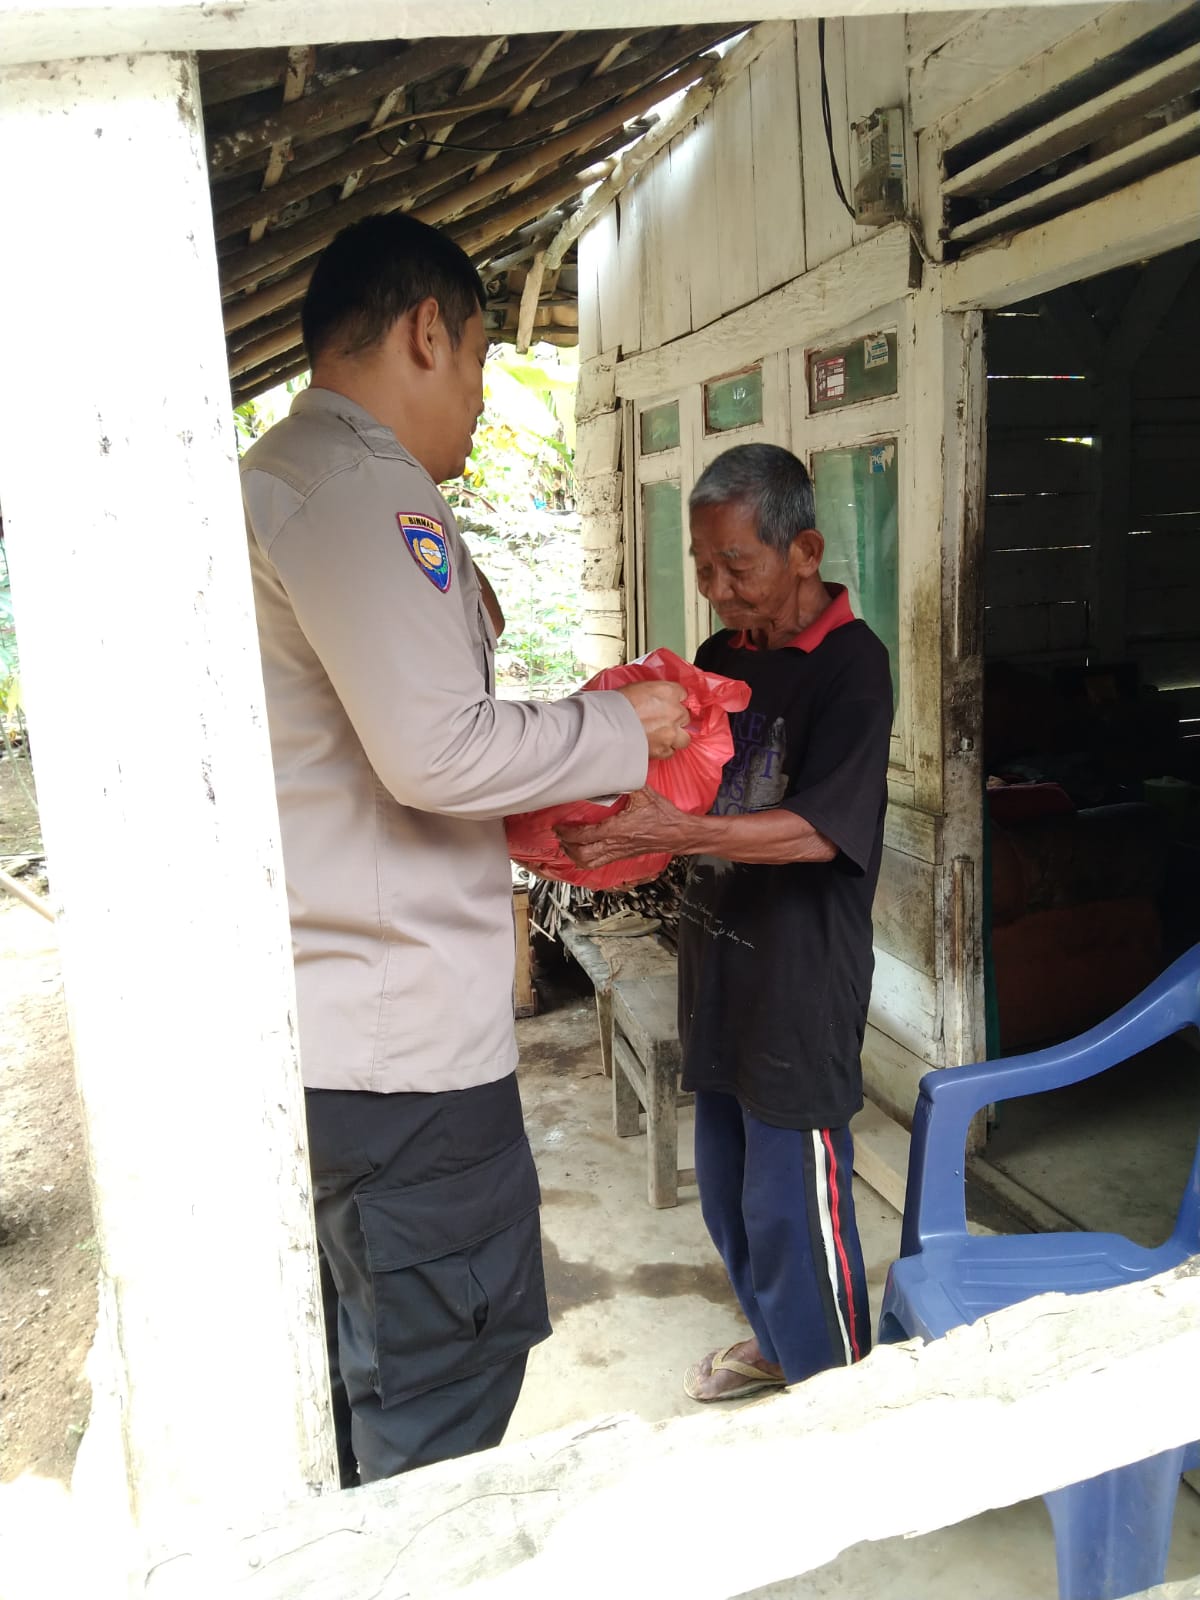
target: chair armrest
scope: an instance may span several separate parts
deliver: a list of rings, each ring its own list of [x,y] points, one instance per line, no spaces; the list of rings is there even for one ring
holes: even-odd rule
[[[1150,986],[1107,1020],[1061,1045],[1012,1057],[927,1073],[921,1080],[913,1126],[901,1254],[913,1254],[932,1238],[966,1233],[964,1184],[966,1139],[971,1119],[988,1104],[1061,1088],[1084,1080],[1126,1060],[1186,1026],[1200,1023],[1200,944],[1181,957]]]

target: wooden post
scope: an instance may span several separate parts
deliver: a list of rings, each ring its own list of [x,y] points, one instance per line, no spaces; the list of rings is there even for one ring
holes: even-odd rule
[[[526,353],[531,343],[537,310],[545,274],[545,250],[536,250],[528,270],[520,301],[515,349],[519,353]]]
[[[0,255],[0,302],[5,308],[5,381],[0,387],[0,478],[45,839],[86,1128],[100,1251],[102,1326],[111,1329],[108,1372],[117,1402],[106,1469],[136,1532],[135,1561],[188,1551],[230,1525],[262,1524],[277,1508],[335,1482],[295,1028],[291,951],[222,334],[196,66],[193,57],[116,56],[0,69],[0,154],[9,245]]]

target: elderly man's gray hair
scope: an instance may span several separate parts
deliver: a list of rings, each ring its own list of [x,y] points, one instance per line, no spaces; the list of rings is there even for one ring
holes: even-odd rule
[[[784,554],[800,531],[816,526],[812,481],[802,462],[786,448],[768,444],[750,444],[732,447],[716,458],[701,475],[689,496],[689,511],[703,506],[740,505],[752,511],[760,541]]]

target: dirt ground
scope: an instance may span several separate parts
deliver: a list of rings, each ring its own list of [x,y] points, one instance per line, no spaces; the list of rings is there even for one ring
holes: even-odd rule
[[[33,911],[0,892],[0,1388],[0,1482],[27,1474],[67,1482],[88,1411],[89,1391],[83,1370],[96,1316],[96,1252],[78,1106],[54,929]],[[9,756],[0,757],[0,859],[39,853],[42,848],[35,812]],[[41,885],[35,877],[23,879],[36,890]]]

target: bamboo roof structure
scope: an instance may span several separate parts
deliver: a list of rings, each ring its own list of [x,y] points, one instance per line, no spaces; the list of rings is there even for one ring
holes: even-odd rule
[[[574,249],[551,271],[541,271],[544,250],[580,203],[581,195],[610,171],[617,155],[651,130],[655,107],[715,70],[714,48],[743,31],[746,24],[458,38],[202,53],[200,72],[225,332],[233,399],[237,405],[306,370],[300,332],[300,307],[317,255],[341,228],[369,213],[403,210],[443,228],[464,247],[480,270],[488,292],[487,323],[492,339],[576,343],[578,322]]]

